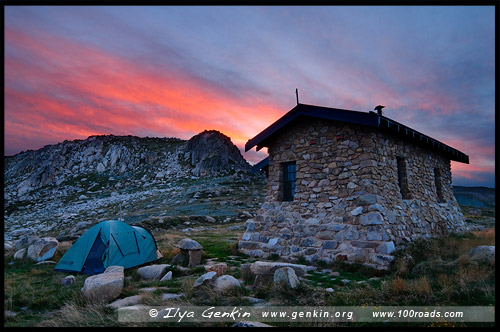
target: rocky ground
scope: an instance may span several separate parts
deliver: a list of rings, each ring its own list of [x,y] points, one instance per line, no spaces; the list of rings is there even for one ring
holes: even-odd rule
[[[145,223],[151,228],[191,227],[204,220],[210,223],[227,222],[236,222],[249,219],[262,202],[265,188],[265,177],[249,173],[250,167],[227,136],[214,131],[205,131],[187,141],[171,138],[141,138],[130,136],[93,136],[85,140],[62,143],[35,151],[28,151],[5,159],[4,222],[5,241],[11,241],[25,235],[52,236],[61,239],[70,239],[79,236],[81,228],[104,220],[123,218],[126,223]]]
[[[12,249],[6,252],[4,268],[5,296],[5,326],[43,326],[47,327],[78,326],[209,326],[214,327],[233,326],[236,322],[213,323],[209,321],[184,323],[159,321],[119,321],[118,314],[123,310],[134,313],[145,307],[190,307],[232,306],[254,308],[281,306],[344,306],[473,305],[493,305],[495,300],[494,232],[485,230],[460,237],[453,236],[441,239],[424,239],[399,252],[391,270],[384,273],[357,265],[335,264],[319,264],[312,267],[303,260],[293,264],[282,262],[275,256],[264,262],[237,252],[237,242],[243,233],[242,223],[216,224],[201,222],[204,231],[184,232],[180,229],[158,229],[154,234],[160,251],[164,257],[146,265],[125,270],[113,268],[102,274],[90,277],[84,274],[55,272],[53,267],[71,244],[66,241],[60,242],[54,256],[42,264],[27,258],[14,258]],[[200,262],[193,266],[175,259],[179,253],[178,244],[188,237],[195,241],[203,248]],[[351,323],[339,324],[326,323],[266,322],[270,326],[359,326]],[[263,326],[261,322],[246,322],[247,326]],[[419,327],[428,327],[430,323],[420,323]],[[439,326],[469,326],[460,324]]]
[[[197,306],[258,306],[429,305],[495,305],[494,233],[495,203],[483,206],[461,205],[467,223],[474,226],[474,232],[437,239],[423,239],[398,252],[390,270],[384,272],[357,265],[319,262],[312,267],[301,257],[294,265],[280,261],[280,257],[269,257],[264,263],[238,252],[238,243],[244,232],[244,222],[255,214],[264,201],[266,181],[264,177],[249,173],[250,167],[230,145],[227,137],[215,132],[203,132],[190,141],[112,136],[94,137],[81,141],[66,142],[36,151],[30,151],[5,159],[4,266],[4,306],[5,326],[165,326],[165,323],[124,323],[117,320],[117,308],[172,305]],[[123,270],[114,268],[105,276],[97,277],[115,285],[105,292],[109,297],[96,300],[91,297],[92,281],[87,275],[55,272],[54,265],[81,234],[100,221],[121,218],[129,224],[141,224],[152,231],[163,258],[146,266]],[[178,242],[186,237],[196,241],[202,246],[201,261],[193,266],[175,259],[179,253]],[[27,244],[36,237],[55,237],[57,241],[41,241]],[[208,324],[200,323],[186,326],[231,326],[235,323]],[[302,326],[291,322],[269,323],[274,326]],[[239,326],[263,326],[258,322],[244,322]],[[307,326],[333,326],[313,324]]]

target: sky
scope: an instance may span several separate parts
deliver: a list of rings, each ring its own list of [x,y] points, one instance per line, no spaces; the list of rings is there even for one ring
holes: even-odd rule
[[[256,163],[267,156],[267,149],[244,152],[244,144],[286,113],[296,105],[295,89],[298,87],[300,103],[369,112],[378,104],[385,105],[384,115],[470,155],[470,165],[451,161],[453,185],[495,187],[495,95],[494,6],[235,6],[183,6],[5,6],[4,59],[5,70],[4,105],[4,156],[51,144],[103,134],[189,138],[205,130],[215,129],[230,137],[250,163]]]

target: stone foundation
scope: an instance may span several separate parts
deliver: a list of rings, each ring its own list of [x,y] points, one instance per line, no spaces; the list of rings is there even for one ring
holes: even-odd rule
[[[318,119],[310,119],[290,126],[269,146],[269,173],[266,202],[262,205],[255,218],[246,222],[246,230],[239,244],[239,250],[249,255],[265,258],[274,252],[290,262],[301,256],[312,262],[319,260],[329,262],[337,260],[362,263],[377,268],[386,269],[395,258],[390,254],[401,245],[420,237],[429,237],[467,230],[461,212],[452,191],[450,161],[442,156],[374,130],[355,125],[346,125]],[[293,201],[282,201],[282,162],[296,162],[296,187]],[[397,158],[404,159],[405,167],[399,169],[403,174],[404,190],[400,190]]]

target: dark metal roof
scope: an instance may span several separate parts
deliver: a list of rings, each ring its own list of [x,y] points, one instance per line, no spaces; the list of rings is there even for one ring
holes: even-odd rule
[[[419,132],[391,119],[373,112],[364,112],[333,108],[302,104],[298,104],[282,117],[268,127],[245,144],[245,152],[257,145],[257,151],[264,147],[268,147],[270,142],[278,135],[281,130],[293,121],[302,117],[310,117],[343,122],[366,126],[376,128],[381,131],[429,149],[447,157],[451,160],[469,164],[469,156],[445,144]]]

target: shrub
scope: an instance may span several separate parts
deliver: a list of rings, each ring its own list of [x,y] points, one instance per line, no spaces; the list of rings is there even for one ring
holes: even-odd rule
[[[276,261],[280,259],[280,255],[276,253],[273,253],[269,255],[268,260],[272,261]]]
[[[391,291],[396,294],[399,294],[404,293],[409,291],[409,284],[403,279],[399,277],[397,277],[390,283],[391,287]]]

